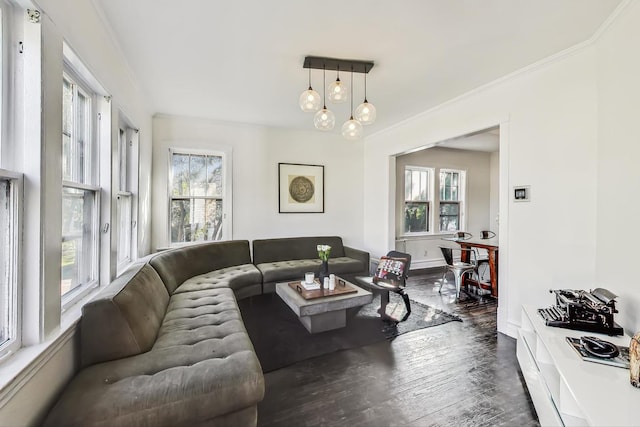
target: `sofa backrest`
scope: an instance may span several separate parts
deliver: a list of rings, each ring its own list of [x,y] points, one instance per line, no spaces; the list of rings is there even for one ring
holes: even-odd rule
[[[151,258],[150,263],[160,276],[170,294],[174,292],[176,288],[189,278],[215,270],[243,264],[251,264],[251,254],[248,240],[235,240],[229,241],[213,242],[171,249],[159,253]]]
[[[162,281],[156,271],[145,262],[134,266],[113,282],[109,286],[83,307],[80,326],[81,344],[81,363],[83,367],[97,363],[116,359],[142,353],[150,350],[155,341],[169,302],[169,295]]]
[[[330,255],[330,258],[341,257],[345,256],[343,244],[341,237],[335,236],[318,236],[312,237],[284,238],[253,240],[253,259],[255,264],[289,260],[310,259],[318,259],[317,245],[328,245],[332,247]]]

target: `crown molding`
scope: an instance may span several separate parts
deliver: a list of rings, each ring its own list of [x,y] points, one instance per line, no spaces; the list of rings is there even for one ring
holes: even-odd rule
[[[639,0],[623,0],[599,27],[589,39],[521,68],[464,93],[399,122],[391,126],[371,134],[364,138],[365,142],[370,138],[382,135],[404,126],[414,121],[431,115],[438,111],[497,86],[548,66],[570,57],[596,44],[603,35],[607,32],[622,13],[632,4]]]

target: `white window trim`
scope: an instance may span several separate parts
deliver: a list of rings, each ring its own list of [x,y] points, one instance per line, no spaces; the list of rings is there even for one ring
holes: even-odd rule
[[[10,218],[14,227],[13,233],[10,237],[11,259],[9,266],[11,270],[7,293],[9,298],[8,304],[9,322],[8,327],[11,335],[9,340],[0,346],[0,359],[4,359],[19,350],[21,346],[22,326],[22,238],[23,216],[23,175],[15,170],[0,169],[0,177],[12,181],[11,194],[14,218]],[[12,81],[15,71],[14,53],[11,48],[13,44],[12,17],[13,5],[3,0],[0,0],[0,62],[1,67],[0,72],[0,167],[15,169],[17,145],[8,125],[14,118],[14,108],[11,102]]]
[[[408,169],[429,171],[431,180],[428,184],[431,197],[429,201],[430,205],[429,224],[429,231],[425,232],[404,232],[397,237],[400,238],[433,237],[440,238],[446,236],[452,236],[454,232],[450,231],[440,231],[440,193],[439,189],[441,172],[455,172],[460,173],[460,191],[459,195],[460,201],[460,229],[456,231],[463,231],[467,229],[467,217],[466,212],[467,198],[466,191],[468,183],[467,178],[468,173],[466,169],[459,169],[447,167],[440,168],[436,167],[424,166],[405,165],[402,176],[403,181],[402,192],[402,205],[401,212],[404,212],[404,206],[406,201],[404,199],[404,172]],[[402,219],[401,230],[404,231],[404,215],[401,215]]]
[[[405,227],[404,218],[404,207],[407,202],[405,199],[405,186],[404,177],[407,170],[413,170],[426,171],[428,174],[427,181],[427,188],[428,192],[427,197],[427,202],[429,206],[429,214],[427,218],[427,227],[429,231],[434,229],[433,211],[436,205],[435,202],[436,197],[435,188],[435,179],[436,169],[431,167],[421,166],[405,165],[403,173],[403,183],[402,192],[403,196],[402,209],[402,220],[401,229],[403,232],[402,236],[427,236],[435,234],[433,231],[409,232],[404,232]]]
[[[102,86],[66,42],[63,45],[63,58],[64,68],[63,75],[81,88],[85,93],[90,95],[91,107],[92,144],[91,149],[91,184],[84,184],[64,180],[61,186],[95,192],[93,226],[96,231],[93,257],[96,270],[95,279],[76,288],[61,296],[61,314],[62,320],[66,320],[79,304],[89,299],[92,294],[98,291],[101,284],[108,284],[111,279],[110,265],[109,232],[111,218],[108,213],[110,209],[110,203],[105,203],[106,198],[101,194],[111,188],[110,174],[111,164],[110,97]],[[110,155],[105,158],[104,153],[106,149]]]
[[[114,162],[115,171],[113,176],[114,180],[113,187],[117,189],[115,193],[113,220],[116,225],[114,244],[116,269],[116,276],[122,275],[137,259],[137,198],[139,181],[138,176],[138,167],[139,155],[138,151],[139,131],[131,125],[131,123],[121,112],[118,117],[117,144],[117,157]],[[127,237],[127,241],[129,256],[121,259],[120,248],[122,236],[119,222],[120,218],[120,197],[130,197],[130,216],[129,233]]]
[[[434,219],[437,224],[438,230],[440,229],[440,202],[441,202],[439,189],[440,181],[440,175],[442,172],[449,173],[453,172],[459,174],[458,202],[460,207],[459,212],[459,229],[455,231],[437,231],[440,234],[446,234],[451,235],[457,231],[464,231],[467,229],[466,212],[467,199],[466,195],[467,181],[467,170],[463,169],[447,168],[438,168],[438,180],[437,203],[437,213],[434,213]],[[436,214],[438,218],[435,218]]]
[[[94,273],[94,280],[83,284],[61,296],[61,308],[62,312],[66,312],[69,308],[82,299],[99,286],[99,259],[100,231],[100,213],[99,211],[101,195],[101,191],[100,187],[72,182],[67,181],[63,181],[63,188],[68,188],[86,191],[95,193],[94,200],[92,226],[96,232],[94,238],[97,242],[94,241],[92,245],[93,251],[91,255],[93,265],[96,270]]]
[[[198,155],[221,156],[223,160],[223,180],[224,180],[222,192],[223,208],[223,223],[222,240],[231,240],[233,227],[232,220],[232,207],[233,203],[232,194],[232,151],[231,147],[225,147],[213,148],[208,150],[202,149],[197,149],[173,147],[168,149],[167,166],[167,200],[166,247],[181,247],[200,244],[204,242],[183,242],[171,243],[171,211],[172,189],[173,178],[172,159],[173,154],[189,154]]]
[[[22,283],[21,268],[23,259],[21,250],[22,246],[21,240],[23,219],[23,178],[22,174],[2,169],[0,169],[0,178],[11,180],[14,183],[11,196],[13,200],[15,212],[13,235],[10,237],[13,241],[13,250],[11,254],[13,274],[11,274],[11,283],[9,283],[11,298],[13,307],[9,307],[10,313],[10,328],[14,335],[10,341],[0,345],[0,360],[12,355],[20,349],[22,344],[21,336],[22,328],[22,287],[19,285]]]
[[[63,180],[61,188],[70,188],[94,193],[94,199],[92,227],[95,232],[93,237],[91,259],[95,270],[91,276],[95,277],[90,282],[82,284],[61,296],[61,313],[65,312],[72,306],[99,286],[101,274],[100,258],[101,246],[101,187],[92,183],[100,181],[100,124],[98,119],[100,111],[95,90],[86,83],[84,78],[74,69],[67,65],[63,74],[65,79],[77,86],[76,90],[82,93],[91,103],[90,114],[88,118],[91,127],[90,131],[89,156],[88,164],[89,174],[86,170],[81,178],[85,183]],[[76,111],[74,107],[73,115],[75,124]],[[86,184],[87,180],[92,184]]]
[[[132,192],[128,191],[118,191],[116,195],[117,200],[116,205],[116,222],[118,229],[116,257],[117,268],[117,275],[122,274],[133,262],[134,253],[133,255],[132,237],[134,230],[133,221],[133,206],[134,196]],[[119,246],[121,237],[120,233],[122,230],[120,229],[119,212],[121,198],[128,198],[130,204],[129,209],[130,214],[129,219],[130,223],[129,227],[128,244],[128,249],[129,253],[127,257],[120,258]]]

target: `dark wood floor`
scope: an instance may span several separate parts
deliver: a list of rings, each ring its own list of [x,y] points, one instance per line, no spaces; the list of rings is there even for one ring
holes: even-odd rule
[[[407,290],[412,299],[458,315],[464,320],[404,334],[391,341],[339,352],[298,363],[265,375],[266,387],[265,399],[258,405],[258,426],[538,426],[537,418],[519,370],[515,354],[515,340],[496,332],[496,302],[490,298],[484,302],[464,296],[456,303],[453,284],[445,285],[440,295],[434,282],[442,273],[424,273],[411,277]]]

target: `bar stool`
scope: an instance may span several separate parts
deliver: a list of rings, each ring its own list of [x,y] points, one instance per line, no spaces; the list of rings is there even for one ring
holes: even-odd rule
[[[440,246],[441,251],[447,265],[447,270],[453,272],[455,280],[456,290],[456,299],[459,299],[463,275],[476,271],[477,266],[472,263],[458,262],[454,261],[453,255],[453,251],[472,251],[469,249],[459,248],[455,248]],[[441,292],[443,281],[441,281],[439,292]]]

